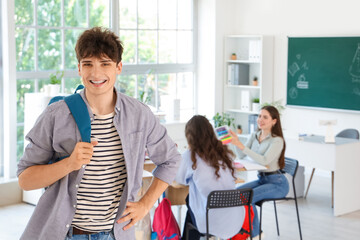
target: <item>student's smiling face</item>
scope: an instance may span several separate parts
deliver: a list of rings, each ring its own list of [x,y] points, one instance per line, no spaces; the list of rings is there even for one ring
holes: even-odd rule
[[[257,120],[258,128],[264,131],[271,131],[273,124],[274,126],[277,120],[272,118],[270,114],[267,110],[263,109],[260,112],[260,113]]]
[[[113,90],[116,80],[116,76],[121,73],[122,68],[122,64],[121,62],[117,64],[112,60],[105,55],[100,58],[96,57],[91,57],[83,58],[78,65],[78,71],[83,83],[86,88],[86,95],[90,94],[92,96],[107,94],[112,94]]]

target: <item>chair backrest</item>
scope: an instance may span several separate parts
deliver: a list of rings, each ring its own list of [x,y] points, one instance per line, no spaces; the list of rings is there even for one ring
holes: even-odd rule
[[[359,139],[359,131],[356,129],[345,129],[343,130],[336,135],[336,137],[347,138],[355,139]]]
[[[207,203],[207,211],[208,209],[217,208],[223,208],[234,207],[239,206],[250,205],[252,200],[252,189],[248,188],[246,189],[224,190],[219,190],[210,192],[208,196]]]
[[[295,180],[296,175],[298,167],[298,161],[294,159],[285,157],[285,167],[281,170],[286,173],[287,173],[292,176],[292,186],[294,197],[286,197],[286,199],[296,199],[296,195]]]
[[[245,189],[225,190],[219,190],[210,192],[207,199],[206,216],[206,234],[207,240],[209,237],[209,225],[208,214],[210,209],[219,208],[227,208],[232,207],[243,206],[247,205],[248,207],[249,224],[250,228],[250,235],[252,231],[251,222],[251,204],[253,196],[253,190],[250,188],[243,188]]]
[[[285,157],[285,166],[282,170],[282,171],[287,173],[293,177],[294,178],[295,178],[298,167],[298,162],[297,160]]]

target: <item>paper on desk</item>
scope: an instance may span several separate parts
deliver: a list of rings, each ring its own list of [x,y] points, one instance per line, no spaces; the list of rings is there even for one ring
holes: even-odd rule
[[[264,170],[268,169],[264,166],[257,163],[250,159],[246,158],[242,159],[235,159],[234,162],[235,165],[243,165],[244,167],[247,171],[258,170]]]

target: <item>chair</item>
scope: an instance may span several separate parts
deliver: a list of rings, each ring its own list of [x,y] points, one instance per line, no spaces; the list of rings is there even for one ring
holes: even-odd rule
[[[298,166],[298,161],[294,159],[289,158],[285,158],[285,165],[284,169],[282,169],[283,173],[287,173],[292,176],[292,184],[294,197],[273,198],[269,199],[265,199],[256,203],[255,204],[260,207],[260,231],[261,233],[262,222],[262,207],[263,203],[270,201],[273,201],[276,221],[277,231],[278,236],[280,236],[278,222],[276,205],[276,201],[279,200],[294,200],[296,209],[298,223],[300,238],[302,240],[302,236],[300,222],[296,193],[295,184],[295,179],[294,181],[297,172]],[[259,240],[261,240],[261,234],[259,236]]]
[[[355,129],[344,129],[335,136],[341,138],[359,139],[359,131]],[[331,172],[332,184],[332,207],[333,209],[334,201],[334,171]],[[313,168],[312,171],[310,178],[305,194],[304,198],[308,197],[307,196],[310,185],[315,171],[315,168]]]
[[[206,234],[201,233],[202,236],[206,236],[206,239],[208,240],[212,235],[209,234],[209,223],[208,214],[210,209],[223,208],[235,207],[242,206],[248,206],[248,212],[249,220],[250,232],[248,232],[243,229],[240,230],[239,233],[245,232],[250,234],[250,239],[252,239],[251,235],[252,229],[250,213],[251,211],[251,203],[253,195],[252,189],[248,188],[247,189],[225,190],[212,191],[208,196],[207,200],[206,213]],[[189,235],[190,229],[198,229],[193,225],[188,222],[188,227],[186,233],[186,239],[189,239]]]

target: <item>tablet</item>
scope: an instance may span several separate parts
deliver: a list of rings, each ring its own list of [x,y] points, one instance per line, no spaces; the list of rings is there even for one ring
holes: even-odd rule
[[[232,138],[232,137],[229,132],[229,127],[227,126],[222,126],[215,128],[215,132],[217,137],[223,144],[227,144],[231,142]]]

